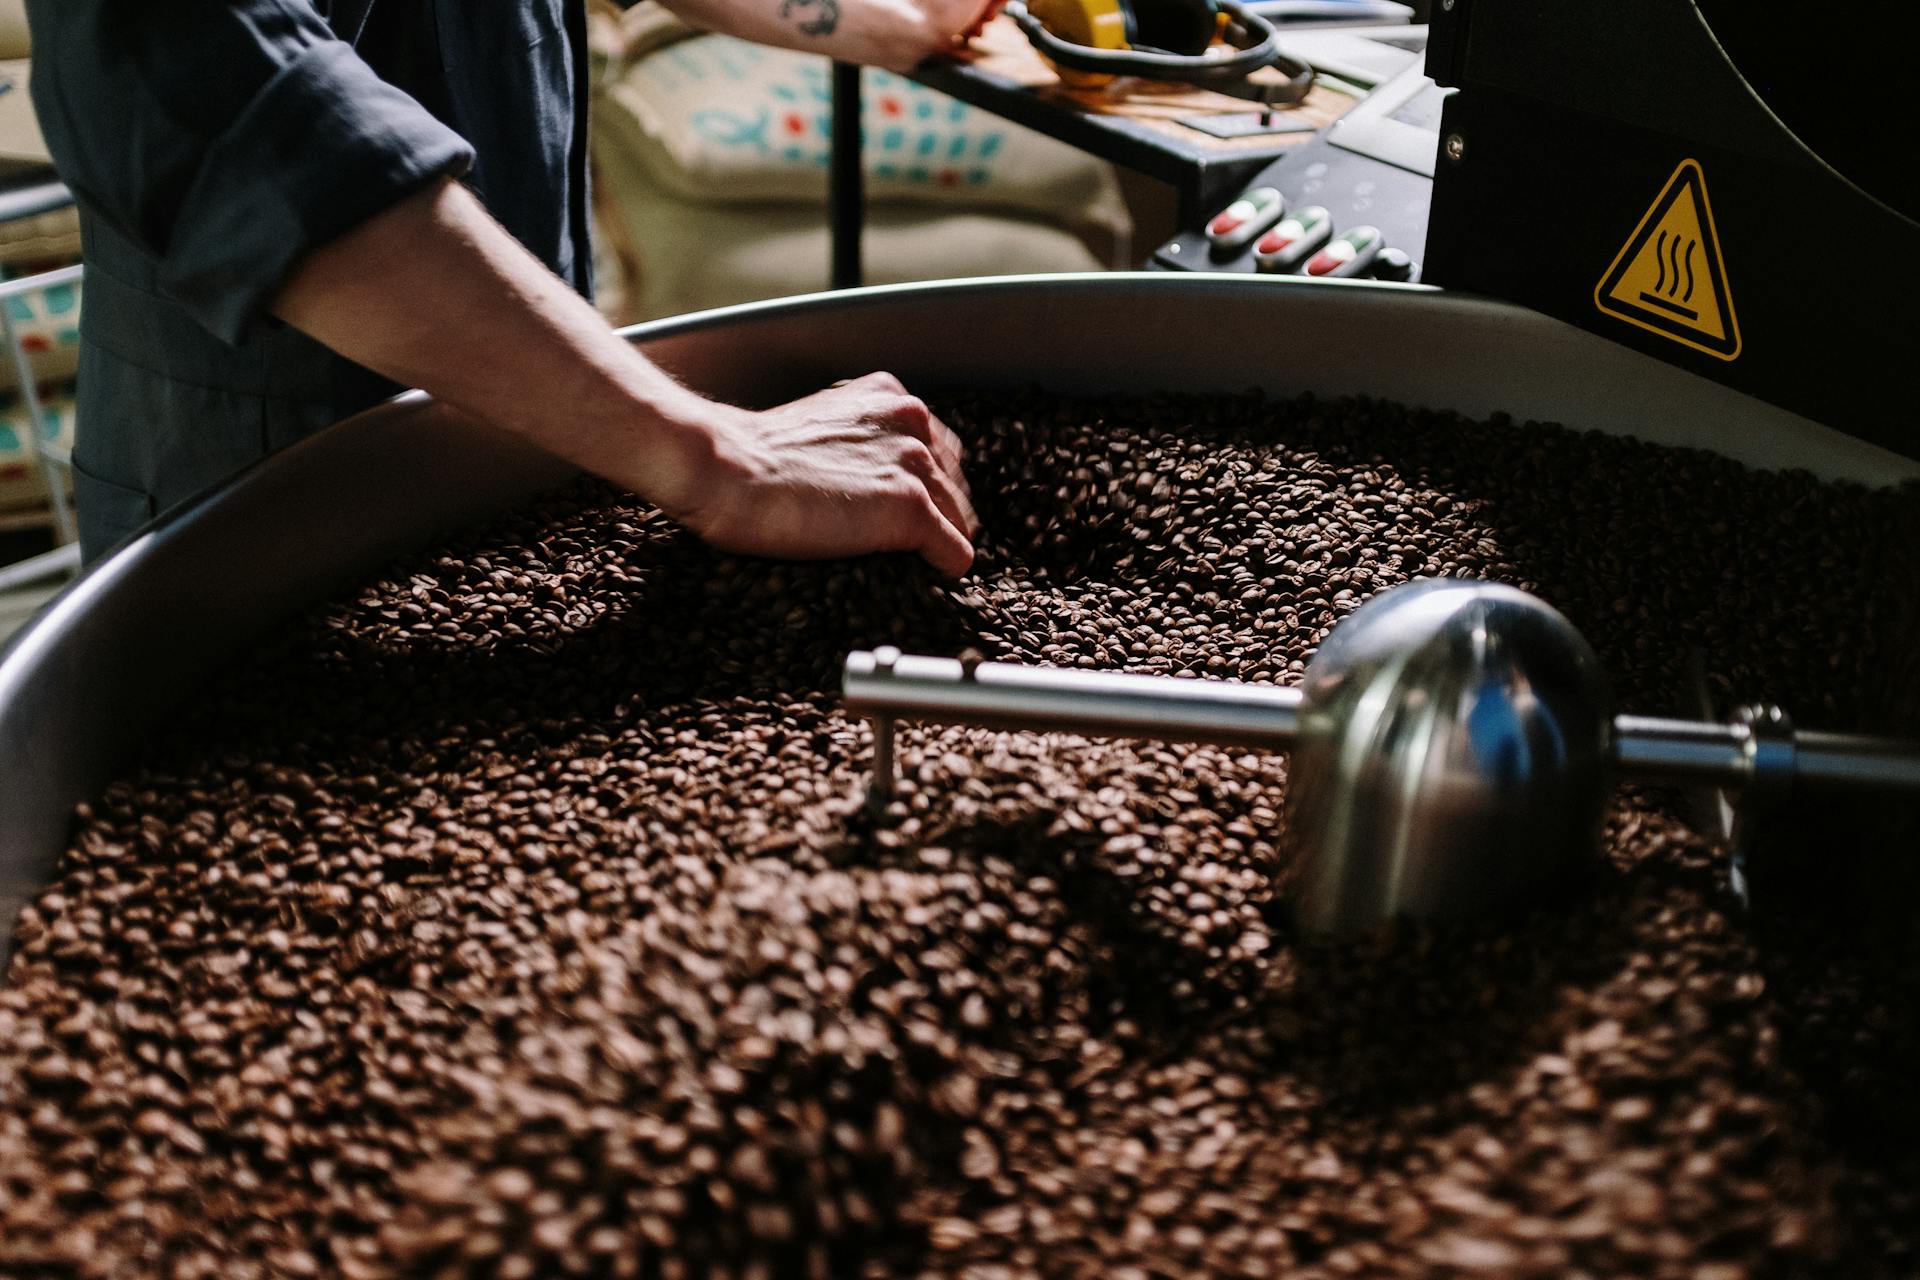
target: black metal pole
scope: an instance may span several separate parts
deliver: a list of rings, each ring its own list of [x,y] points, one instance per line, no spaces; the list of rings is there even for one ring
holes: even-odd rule
[[[837,62],[832,66],[829,213],[831,240],[830,279],[832,289],[856,287],[862,283],[861,244],[864,218],[863,164],[861,130],[861,67]]]

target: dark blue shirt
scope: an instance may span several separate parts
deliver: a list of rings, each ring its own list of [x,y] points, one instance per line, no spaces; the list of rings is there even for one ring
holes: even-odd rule
[[[393,393],[394,386],[272,319],[264,310],[297,259],[441,176],[460,175],[518,240],[584,293],[590,288],[586,189],[585,28],[582,0],[335,0],[319,9],[305,0],[27,0],[34,45],[33,96],[51,152],[81,211],[86,267],[75,472],[84,553],[92,559],[150,518],[276,449]]]

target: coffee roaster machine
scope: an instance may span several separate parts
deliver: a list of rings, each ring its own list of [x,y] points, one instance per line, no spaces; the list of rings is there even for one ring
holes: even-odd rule
[[[1254,177],[1240,197],[1156,251],[1156,268],[1236,274],[1311,274],[1410,279],[1516,302],[1736,389],[1907,454],[1920,448],[1912,412],[1911,364],[1920,340],[1920,182],[1902,131],[1911,90],[1911,56],[1891,3],[1817,15],[1720,0],[1638,0],[1606,5],[1545,5],[1533,0],[1433,0],[1423,60],[1385,81],[1340,120]],[[1318,213],[1290,238],[1272,232],[1306,210]],[[1351,236],[1338,261],[1316,254]]]
[[[740,307],[646,326],[633,335],[644,351],[695,388],[742,403],[772,403],[845,376],[885,367],[920,389],[1046,386],[1063,394],[1186,392],[1363,395],[1707,447],[1756,467],[1808,466],[1826,477],[1878,484],[1920,478],[1919,463],[1535,312],[1491,299],[1382,282],[1253,282],[1210,275],[1139,273],[965,281],[863,290]],[[427,549],[459,527],[564,482],[568,468],[505,435],[490,435],[415,394],[334,426],[160,519],[59,597],[0,654],[0,911],[10,927],[18,903],[53,876],[75,806],[131,761],[182,698],[232,661],[267,627],[403,555]],[[1913,762],[1899,745],[1783,735],[1778,725],[1617,722],[1580,676],[1582,644],[1530,602],[1491,601],[1520,623],[1499,660],[1534,679],[1574,661],[1575,679],[1548,705],[1592,750],[1554,771],[1561,794],[1589,806],[1608,758],[1627,768],[1682,769],[1719,780],[1837,773],[1901,785]],[[1447,689],[1473,667],[1445,666],[1447,648],[1475,635],[1480,600],[1463,609],[1388,609],[1389,626],[1350,632],[1346,657],[1327,648],[1314,673],[1373,671],[1386,690],[1377,648],[1439,656]],[[1304,695],[1283,694],[1275,715],[1307,741],[1347,732],[1321,714],[1340,699],[1310,684]],[[1219,333],[1312,332],[1320,345],[1220,344]],[[1001,706],[994,722],[1046,727],[1047,715]],[[1178,700],[1148,699],[1150,718],[1177,714]],[[1113,318],[1099,329],[1076,322],[1092,313]],[[1442,772],[1460,763],[1438,753],[1429,762]],[[1002,673],[976,670],[973,679],[991,687]]]
[[[1381,114],[1432,137],[1430,203],[1411,285],[1351,271],[1262,272],[1195,246],[1216,269],[954,282],[862,290],[734,308],[640,327],[633,340],[692,387],[742,403],[771,403],[842,377],[888,368],[917,390],[1043,386],[1063,394],[1180,391],[1373,396],[1482,416],[1495,413],[1715,450],[1741,462],[1881,485],[1920,480],[1910,416],[1896,411],[1920,328],[1904,304],[1920,292],[1920,231],[1882,170],[1823,159],[1743,75],[1707,13],[1687,0],[1648,0],[1589,13],[1510,0],[1436,0],[1424,73],[1434,84]],[[227,664],[269,626],[380,566],[567,478],[567,468],[506,436],[489,436],[416,394],[341,423],[167,514],[59,597],[0,654],[0,920],[53,875],[76,805],[127,764],[181,698]],[[1606,769],[1683,772],[1725,783],[1808,777],[1894,795],[1913,784],[1911,749],[1899,743],[1818,737],[1765,711],[1693,722],[1634,722],[1605,706],[1578,674],[1584,645],[1532,601],[1436,588],[1354,615],[1277,718],[1309,773],[1315,760],[1390,763],[1391,769],[1328,774],[1331,787],[1449,777],[1472,784],[1487,822],[1540,811],[1551,786],[1584,814]],[[1585,746],[1532,783],[1490,773],[1470,758],[1392,756],[1393,717],[1368,723],[1335,688],[1460,690],[1474,669],[1456,651],[1476,645],[1551,697],[1540,700]],[[848,687],[857,706],[882,718],[928,714],[926,681],[890,703],[868,682],[928,670],[870,654]],[[1334,882],[1366,887],[1386,837],[1328,833],[1316,847],[1359,851],[1337,861]],[[1429,899],[1360,897],[1354,920],[1460,901],[1441,874]],[[1000,725],[1054,725],[1029,690],[980,714]],[[1411,828],[1397,847],[1445,872],[1450,837]],[[970,698],[1016,675],[937,665]],[[1367,802],[1351,787],[1300,825],[1353,817]],[[1276,170],[1268,185],[1300,210],[1293,170]],[[1426,663],[1425,685],[1402,678],[1415,655]],[[1439,714],[1428,738],[1458,743]],[[1148,698],[1148,720],[1179,701]]]

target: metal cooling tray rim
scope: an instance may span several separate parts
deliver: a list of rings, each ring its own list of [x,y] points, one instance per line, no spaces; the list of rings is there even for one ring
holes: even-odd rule
[[[768,402],[875,369],[892,369],[917,390],[1043,385],[1056,393],[1186,391],[1362,394],[1479,415],[1497,411],[1681,444],[1712,444],[1754,466],[1808,465],[1825,474],[1882,483],[1920,473],[1918,466],[1564,324],[1505,303],[1415,285],[1139,272],[994,278],[885,286],[747,304],[639,325],[624,333],[691,386],[743,403]],[[136,757],[182,696],[242,652],[262,630],[350,582],[569,477],[571,467],[412,392],[323,430],[160,517],[47,605],[0,653],[0,940],[9,937],[18,904],[48,880],[68,839],[73,808]]]

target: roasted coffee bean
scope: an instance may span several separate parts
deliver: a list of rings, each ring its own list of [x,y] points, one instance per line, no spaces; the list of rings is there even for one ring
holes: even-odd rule
[[[1173,398],[1073,402],[1036,395],[957,397],[937,407],[962,436],[985,530],[973,574],[949,587],[907,557],[790,565],[713,553],[640,502],[590,482],[524,507],[286,627],[182,714],[142,767],[81,808],[58,878],[23,909],[0,1011],[0,1276],[969,1277],[1910,1276],[1920,1269],[1920,1112],[1913,956],[1894,949],[1866,964],[1847,930],[1741,908],[1712,828],[1681,795],[1632,787],[1615,795],[1591,893],[1525,919],[1471,930],[1397,929],[1350,943],[1304,945],[1289,929],[1283,754],[901,725],[901,785],[884,809],[862,803],[871,736],[837,706],[845,651],[884,643],[995,660],[1294,683],[1329,628],[1374,592],[1422,574],[1493,578],[1541,593],[1593,639],[1622,707],[1660,715],[1766,696],[1820,728],[1920,730],[1920,494],[1834,485],[1627,440],[1366,403]],[[1829,858],[1819,830],[1788,843]]]

